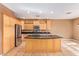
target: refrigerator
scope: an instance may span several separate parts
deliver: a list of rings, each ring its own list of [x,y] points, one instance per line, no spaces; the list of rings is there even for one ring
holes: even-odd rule
[[[22,36],[21,32],[22,30],[22,26],[18,24],[15,24],[15,47],[19,46],[22,42]]]

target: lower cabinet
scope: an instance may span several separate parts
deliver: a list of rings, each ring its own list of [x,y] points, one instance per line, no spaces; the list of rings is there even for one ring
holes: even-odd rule
[[[59,39],[26,39],[25,51],[28,52],[32,53],[39,52],[46,52],[44,53],[49,52],[56,52],[61,51],[61,40]]]
[[[54,39],[54,46],[53,44],[54,48],[54,50],[53,48],[54,52],[59,51],[61,51],[61,39]]]

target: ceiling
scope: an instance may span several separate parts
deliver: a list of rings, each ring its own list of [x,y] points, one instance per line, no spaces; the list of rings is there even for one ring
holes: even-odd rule
[[[72,19],[78,17],[79,17],[79,3],[3,3],[3,5],[4,5],[13,11],[18,18],[29,19],[27,18],[32,18],[32,19],[36,18],[47,19],[45,18],[52,19]]]

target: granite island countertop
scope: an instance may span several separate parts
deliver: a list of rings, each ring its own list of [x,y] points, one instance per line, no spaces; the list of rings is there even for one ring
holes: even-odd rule
[[[32,39],[54,39],[63,38],[57,35],[29,35],[23,38],[27,39],[25,38]]]

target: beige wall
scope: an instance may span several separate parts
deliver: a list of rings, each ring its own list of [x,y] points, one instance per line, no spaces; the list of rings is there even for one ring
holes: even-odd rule
[[[0,55],[2,52],[2,13],[0,13]]]
[[[53,20],[52,23],[52,28],[51,32],[52,30],[52,34],[58,35],[64,38],[72,38],[72,21],[70,20]]]
[[[73,21],[73,38],[79,40],[79,18],[75,19]]]

